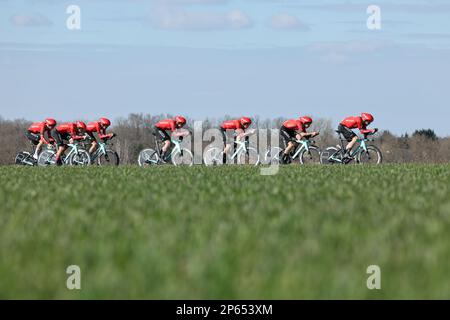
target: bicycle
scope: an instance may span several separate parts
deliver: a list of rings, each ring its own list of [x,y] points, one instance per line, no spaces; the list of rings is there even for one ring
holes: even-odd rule
[[[335,131],[339,134],[340,143],[337,147],[331,146],[322,151],[320,158],[322,164],[347,164],[354,160],[356,163],[369,164],[381,164],[383,159],[382,153],[380,149],[373,145],[369,145],[368,142],[372,142],[376,140],[372,138],[369,139],[368,136],[374,134],[364,134],[364,138],[358,138],[358,143],[354,151],[351,152],[349,157],[345,157],[345,145],[346,139],[344,139],[339,131]]]
[[[32,147],[32,148],[31,152],[25,151],[21,151],[16,155],[14,163],[18,165],[33,166],[37,165],[37,158],[36,160],[33,156],[35,151],[36,146],[35,145],[31,143]]]
[[[93,164],[95,163],[100,166],[118,166],[120,162],[120,159],[118,153],[110,148],[109,149],[108,139],[102,139],[102,141],[98,143],[97,147],[93,154],[89,156],[91,157],[91,163]]]
[[[233,162],[236,160],[238,164],[245,164],[257,166],[260,162],[260,158],[259,154],[255,148],[249,147],[249,141],[234,141],[237,147],[234,153],[230,156],[227,155],[227,163]],[[219,165],[223,165],[223,149],[217,147],[213,147],[206,151],[204,157],[204,162],[206,166]]]
[[[156,134],[152,134],[155,136],[155,149],[150,148],[142,150],[139,154],[138,159],[138,163],[140,167],[155,165],[165,164],[171,162],[173,165],[178,166],[186,165],[187,166],[192,166],[194,161],[192,152],[189,150],[181,146],[182,140],[176,140],[172,139],[171,142],[172,147],[171,151],[167,153],[163,160],[161,157],[161,149],[160,144],[156,138]]]
[[[296,159],[298,159],[300,164],[320,164],[320,156],[321,152],[319,148],[315,145],[315,141],[306,137],[301,140],[293,140],[298,145],[290,152],[287,163],[290,163]],[[284,149],[278,147],[274,147],[266,152],[265,157],[265,163],[280,163],[280,158]]]
[[[64,165],[79,166],[85,166],[90,165],[91,159],[89,153],[81,147],[76,143],[72,143],[68,145],[69,154],[62,156],[62,161]],[[47,149],[42,151],[39,156],[37,162],[39,166],[45,166],[56,165],[56,148],[52,146],[48,146]]]

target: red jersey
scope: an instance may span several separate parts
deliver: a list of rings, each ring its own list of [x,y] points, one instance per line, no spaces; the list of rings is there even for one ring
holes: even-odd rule
[[[84,138],[84,136],[79,136],[77,133],[77,129],[76,124],[72,123],[65,123],[60,125],[59,124],[56,128],[56,131],[61,134],[66,135],[70,135],[70,137],[74,140],[80,140]]]
[[[228,120],[230,121],[226,121],[221,124],[221,128],[225,130],[239,130],[239,129],[243,130],[243,128],[239,120]]]
[[[42,141],[47,144],[49,143],[45,138],[45,133],[47,133],[48,137],[51,137],[51,130],[47,128],[45,122],[40,122],[38,123],[33,123],[28,129],[28,131],[32,133],[39,134],[40,136],[41,141]]]
[[[359,116],[352,116],[344,119],[341,123],[344,126],[349,129],[356,129],[356,128],[360,130],[360,132],[364,134],[374,132],[374,130],[366,129],[366,127],[363,123],[363,121],[361,117]]]
[[[174,131],[176,130],[176,124],[175,120],[171,119],[165,119],[167,120],[163,120],[159,121],[156,125],[156,129],[157,128],[161,130],[165,130]]]
[[[301,132],[306,133],[306,129],[304,125],[300,120],[292,119],[284,122],[283,125],[284,127],[290,130],[293,130]]]
[[[106,134],[106,129],[102,128],[101,123],[99,122],[92,122],[88,124],[86,128],[86,131],[91,137],[94,132],[95,132],[99,134],[100,139],[104,139],[108,137],[109,135]]]

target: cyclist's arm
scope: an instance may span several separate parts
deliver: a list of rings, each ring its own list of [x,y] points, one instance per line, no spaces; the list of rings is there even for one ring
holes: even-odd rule
[[[51,137],[50,131],[45,128],[45,126],[44,125],[41,129],[40,134],[40,140],[45,144],[50,144],[53,139]],[[46,132],[48,136],[48,140],[46,139],[45,138],[45,134]]]
[[[241,129],[237,129],[236,132],[238,138],[241,139],[241,138],[250,136],[254,134],[255,134],[255,130],[253,129],[251,129],[247,131],[245,131]]]

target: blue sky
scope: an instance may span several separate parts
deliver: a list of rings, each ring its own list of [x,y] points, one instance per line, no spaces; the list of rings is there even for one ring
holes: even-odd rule
[[[353,1],[348,0],[118,0],[0,0],[0,116],[7,118],[24,118],[37,120],[50,115],[65,120],[81,118],[86,119],[106,115],[112,118],[124,116],[131,112],[184,114],[195,119],[245,114],[266,117],[296,117],[305,114],[332,119],[335,124],[343,117],[365,111],[374,113],[377,127],[399,133],[421,128],[434,128],[441,136],[450,135],[446,119],[450,117],[448,81],[450,70],[450,1],[428,0]],[[71,3],[81,7],[81,31],[71,31],[66,28],[66,9]],[[381,7],[381,30],[368,30],[366,9],[371,3]]]

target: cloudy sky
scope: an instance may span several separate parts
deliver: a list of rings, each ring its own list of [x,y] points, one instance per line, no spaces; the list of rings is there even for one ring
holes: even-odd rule
[[[50,116],[64,120],[87,119],[105,115],[113,118],[125,116],[130,112],[183,114],[198,119],[228,115],[258,115],[262,117],[296,117],[305,114],[332,119],[335,124],[344,117],[366,111],[375,114],[377,127],[397,133],[410,132],[417,128],[434,128],[441,136],[450,135],[450,91],[448,87],[450,71],[450,1],[436,0],[144,0],[0,0],[0,116],[7,119],[22,118],[37,120]],[[66,25],[68,5],[77,4],[81,10],[81,30],[69,30]],[[373,4],[381,7],[381,30],[368,30],[367,25],[367,7]]]

